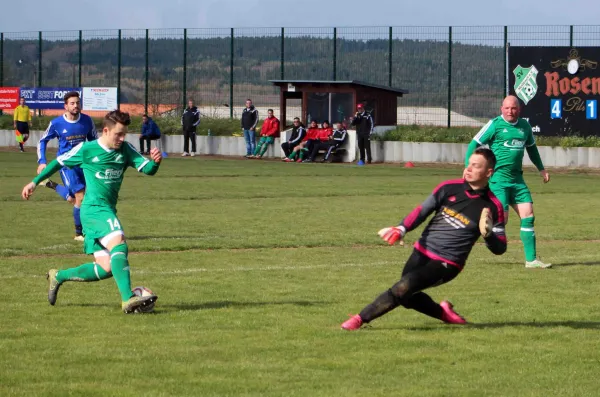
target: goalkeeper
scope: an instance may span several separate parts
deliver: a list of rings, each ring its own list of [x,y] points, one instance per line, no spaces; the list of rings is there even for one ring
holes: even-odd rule
[[[480,145],[488,145],[496,157],[497,161],[494,173],[490,181],[490,188],[503,205],[506,220],[508,221],[509,205],[513,207],[520,218],[520,237],[524,246],[526,268],[550,268],[551,264],[544,263],[537,258],[536,241],[534,230],[534,221],[533,202],[530,191],[524,181],[522,166],[525,149],[532,162],[539,171],[544,183],[549,182],[550,177],[543,164],[534,139],[531,126],[525,119],[519,118],[520,108],[518,99],[513,96],[507,96],[503,101],[501,109],[502,115],[490,120],[473,139],[468,148],[466,155],[466,162],[470,158],[470,154]]]
[[[496,255],[501,255],[506,251],[507,245],[504,228],[504,213],[500,203],[489,189],[488,182],[494,170],[495,158],[491,150],[480,147],[474,152],[464,173],[464,179],[452,180],[441,183],[425,201],[408,215],[398,226],[382,229],[378,234],[391,245],[403,238],[406,233],[418,227],[431,213],[436,213],[424,230],[405,266],[400,280],[363,309],[359,314],[353,316],[340,326],[347,330],[355,330],[394,309],[399,306],[414,310],[447,323],[462,324],[467,321],[455,312],[451,303],[447,301],[436,303],[422,290],[449,282],[457,276],[463,268],[471,250],[481,234],[489,250]]]

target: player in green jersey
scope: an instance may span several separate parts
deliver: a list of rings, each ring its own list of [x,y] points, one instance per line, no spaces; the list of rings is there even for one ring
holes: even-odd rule
[[[129,114],[116,110],[107,114],[104,119],[102,136],[97,140],[80,144],[51,162],[42,172],[23,188],[22,197],[28,201],[39,182],[49,177],[63,167],[72,167],[79,166],[83,171],[87,185],[86,192],[81,208],[81,219],[83,227],[85,254],[94,254],[94,262],[84,264],[78,267],[61,270],[51,269],[47,275],[49,283],[48,300],[51,305],[55,304],[59,288],[65,281],[97,281],[114,277],[122,299],[122,310],[126,313],[131,313],[156,301],[157,297],[153,295],[146,297],[137,296],[132,293],[128,257],[128,248],[123,230],[117,215],[116,205],[125,170],[130,166],[147,175],[154,175],[158,170],[162,157],[160,151],[156,148],[152,149],[150,156],[152,160],[146,159],[129,143],[125,139],[130,121]]]
[[[520,230],[520,236],[523,243],[527,268],[548,268],[552,265],[544,263],[537,258],[536,245],[536,239],[534,231],[534,222],[533,201],[529,190],[524,180],[522,166],[525,149],[532,162],[539,171],[544,183],[549,182],[550,177],[543,164],[533,136],[532,129],[527,120],[519,118],[520,106],[518,99],[514,96],[508,96],[503,101],[501,109],[502,115],[490,120],[473,139],[468,148],[466,155],[467,162],[474,150],[481,145],[488,145],[496,157],[497,161],[495,170],[490,180],[490,189],[503,205],[507,221],[508,217],[509,206],[513,207],[521,219]]]

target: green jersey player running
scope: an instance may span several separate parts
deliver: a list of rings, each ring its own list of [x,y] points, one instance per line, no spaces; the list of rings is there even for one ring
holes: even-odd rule
[[[529,190],[523,178],[522,164],[525,150],[526,150],[532,162],[539,171],[544,183],[549,182],[550,177],[543,164],[534,139],[531,126],[525,119],[519,118],[520,106],[518,99],[514,96],[508,96],[503,101],[501,109],[502,115],[490,120],[473,139],[468,148],[466,155],[466,163],[478,146],[488,145],[496,157],[497,161],[495,170],[490,180],[490,189],[502,204],[506,215],[505,219],[508,220],[509,205],[513,207],[521,219],[520,230],[520,236],[523,243],[527,268],[548,268],[552,265],[544,263],[537,258],[536,245],[536,239],[534,231],[534,222],[533,201]]]
[[[59,288],[65,281],[97,281],[114,277],[122,299],[122,310],[126,313],[132,313],[156,301],[157,297],[153,295],[145,297],[137,296],[131,291],[130,273],[128,259],[128,248],[123,230],[117,215],[116,205],[125,170],[130,166],[147,175],[154,175],[157,171],[162,158],[160,150],[153,148],[150,155],[152,161],[145,158],[130,144],[124,141],[130,121],[129,114],[116,110],[107,114],[104,119],[102,136],[97,140],[80,144],[51,162],[42,172],[23,188],[22,197],[27,201],[32,194],[39,182],[49,177],[62,168],[79,166],[83,171],[87,185],[85,197],[81,209],[81,219],[83,227],[85,253],[94,255],[95,261],[73,268],[61,270],[51,269],[47,275],[49,283],[48,300],[51,305],[55,304]]]

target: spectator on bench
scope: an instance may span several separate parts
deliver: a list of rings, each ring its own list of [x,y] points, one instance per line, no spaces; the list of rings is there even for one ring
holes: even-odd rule
[[[306,135],[306,130],[300,121],[298,117],[293,118],[293,126],[291,135],[289,140],[281,144],[281,147],[283,151],[285,156],[283,160],[286,161],[292,152],[294,148],[302,142]]]
[[[316,120],[312,120],[307,131],[306,135],[302,141],[296,146],[288,157],[285,161],[290,162],[296,161],[297,162],[301,162],[303,159],[305,151],[306,153],[305,147],[306,148],[308,144],[311,149],[313,140],[318,139],[318,135],[320,131],[318,124]]]
[[[323,161],[324,163],[328,160],[331,155],[333,150],[337,149],[342,146],[345,142],[347,138],[347,131],[339,121],[336,125],[336,130],[332,134],[328,136],[328,140],[324,142],[319,142],[314,145],[313,149],[309,158],[304,162],[314,162],[316,157],[321,149],[326,151]]]
[[[325,142],[329,140],[333,132],[328,120],[324,120],[320,128],[318,128],[313,137],[306,142],[300,154],[300,158],[303,159],[303,162],[309,162],[307,157],[312,153],[314,147],[321,142]]]
[[[268,109],[268,117],[264,121],[260,133],[260,138],[259,142],[256,147],[254,153],[250,158],[262,159],[263,156],[267,150],[269,145],[273,144],[275,137],[277,137],[279,133],[280,127],[280,123],[278,119],[273,115],[273,109]]]
[[[141,134],[139,140],[141,153],[149,155],[151,147],[151,141],[160,139],[161,134],[158,126],[146,113],[142,117],[142,123]],[[147,143],[147,152],[144,151],[144,141],[148,142]]]

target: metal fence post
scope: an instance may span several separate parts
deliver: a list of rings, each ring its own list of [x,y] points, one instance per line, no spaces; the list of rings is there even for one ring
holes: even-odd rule
[[[388,86],[391,87],[392,85],[392,64],[393,58],[392,60],[393,42],[393,27],[389,26],[389,34],[388,55]]]
[[[122,53],[122,31],[120,28],[118,31],[118,40],[117,73],[117,108],[120,109],[121,99],[121,75]]]
[[[145,105],[144,107],[146,115],[148,112],[148,104],[149,82],[149,29],[146,29],[145,44],[145,95],[144,100]]]
[[[4,87],[4,72],[3,74],[4,66],[4,33],[0,33],[0,87]],[[2,116],[3,112],[0,108],[0,116],[1,114]]]
[[[39,31],[38,42],[38,87],[42,87],[42,31]],[[42,110],[38,108],[38,116],[42,116]]]
[[[4,87],[4,72],[3,74],[4,66],[4,33],[0,33],[0,86]]]
[[[79,52],[78,57],[78,87],[82,87],[82,36],[83,38],[82,30],[79,30],[79,35],[78,48]]]
[[[503,78],[504,86],[503,93],[505,96],[508,95],[507,90],[508,89],[507,85],[508,63],[507,65],[508,59],[508,30],[507,26],[504,26],[504,57],[503,55],[504,61],[503,59],[504,67],[504,80]]]
[[[233,75],[234,69],[233,71],[234,65],[234,28],[231,28],[230,39],[230,79],[229,83],[230,87],[229,98],[230,118],[233,118]]]
[[[182,104],[184,109],[186,108],[187,86],[187,28],[184,28],[183,47],[183,85],[182,89],[183,93]]]
[[[283,80],[285,75],[285,67],[284,54],[285,56],[284,47],[284,40],[285,30],[282,26],[281,31],[281,46],[280,67],[280,79]]]
[[[38,87],[42,87],[42,31],[39,31],[38,40]]]
[[[569,43],[570,43],[569,45],[572,49],[573,45],[573,37],[574,29],[573,25],[570,25],[570,36]]]
[[[452,84],[452,28],[450,25],[449,29],[449,33],[448,56],[448,94],[447,103],[448,107],[447,120],[447,128],[451,128],[451,96],[452,92],[451,88]]]
[[[337,81],[337,29],[335,26],[333,29],[333,81]]]

